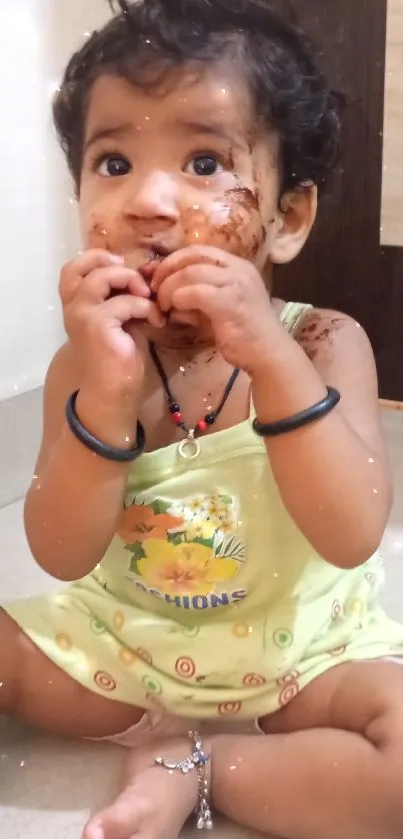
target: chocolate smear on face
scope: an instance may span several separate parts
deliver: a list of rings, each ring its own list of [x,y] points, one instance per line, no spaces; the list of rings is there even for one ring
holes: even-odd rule
[[[250,212],[256,211],[256,212],[260,213],[260,205],[257,196],[250,189],[240,185],[231,189],[226,192],[226,196],[232,201]]]
[[[97,221],[95,221],[91,228],[89,232],[89,242],[91,247],[98,247],[107,250],[108,252],[112,252],[112,249],[109,244],[107,239],[108,235],[107,231],[104,225]]]
[[[185,245],[199,244],[217,247],[249,261],[254,261],[265,239],[266,231],[262,224],[258,197],[248,188],[239,185],[226,191],[221,201],[215,200],[207,209],[191,207],[184,214],[183,218]]]

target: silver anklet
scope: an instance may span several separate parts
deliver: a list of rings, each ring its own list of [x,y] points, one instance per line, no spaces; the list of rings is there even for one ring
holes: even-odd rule
[[[209,789],[210,785],[207,767],[210,762],[211,758],[204,753],[202,743],[197,732],[191,731],[187,734],[193,745],[193,751],[188,757],[181,761],[167,760],[161,757],[155,758],[155,764],[164,768],[170,772],[179,771],[186,775],[195,769],[197,770],[198,785],[198,798],[195,813],[197,820],[197,827],[200,831],[204,829],[209,830],[213,830],[213,823],[209,801]]]

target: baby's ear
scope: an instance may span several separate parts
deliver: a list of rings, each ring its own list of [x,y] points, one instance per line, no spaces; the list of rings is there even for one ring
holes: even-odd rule
[[[284,194],[281,200],[279,210],[274,221],[275,232],[272,238],[269,255],[272,263],[277,264],[285,264],[296,258],[304,246],[310,234],[316,218],[318,198],[317,187],[312,184],[301,185],[296,191]]]

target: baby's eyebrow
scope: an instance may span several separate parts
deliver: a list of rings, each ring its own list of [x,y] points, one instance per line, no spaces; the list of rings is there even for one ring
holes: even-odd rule
[[[131,135],[134,133],[134,127],[132,123],[127,122],[114,126],[95,128],[85,143],[85,152],[93,145],[101,140],[118,138],[122,139]]]
[[[218,122],[193,119],[175,119],[170,120],[167,124],[167,128],[180,129],[183,133],[202,135],[222,139],[231,144],[231,146],[244,150],[248,148],[247,140],[243,141],[236,133],[230,133],[223,125]],[[90,135],[85,144],[85,152],[99,141],[109,139],[123,139],[135,135],[135,127],[130,121],[113,126],[101,126],[93,130]]]
[[[195,134],[202,134],[217,137],[226,141],[235,147],[242,149],[247,148],[247,144],[246,139],[243,143],[241,137],[234,133],[230,133],[222,124],[210,120],[206,121],[194,119],[176,119],[171,121],[171,125],[184,131]]]

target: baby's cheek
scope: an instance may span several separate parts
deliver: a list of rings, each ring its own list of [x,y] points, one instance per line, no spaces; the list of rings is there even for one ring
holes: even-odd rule
[[[250,190],[242,187],[227,191],[223,202],[216,201],[207,208],[191,208],[186,215],[184,227],[184,245],[200,244],[216,247],[253,262],[256,258],[266,238],[266,231],[262,223],[258,201]]]
[[[255,261],[265,240],[266,233],[261,223],[260,216],[254,213],[248,214],[239,211],[238,213],[234,213],[229,223],[222,229],[218,231],[219,242],[218,246],[231,253],[248,261],[253,262]]]
[[[98,248],[105,249],[112,252],[113,248],[111,247],[110,236],[107,228],[104,222],[100,221],[93,221],[87,228],[85,232],[85,243],[87,248]]]
[[[134,232],[124,221],[118,213],[113,212],[113,208],[108,211],[104,211],[94,212],[90,214],[84,226],[84,237],[88,248],[101,248],[117,254],[123,254],[133,248]]]

